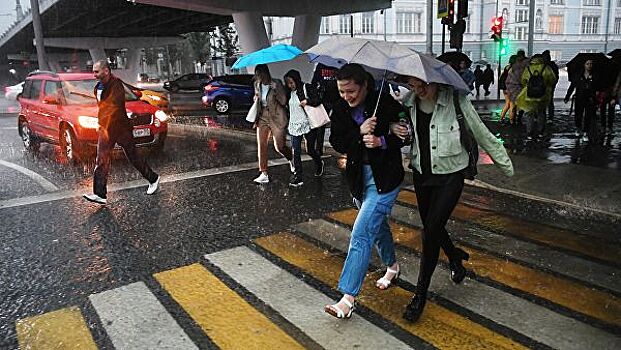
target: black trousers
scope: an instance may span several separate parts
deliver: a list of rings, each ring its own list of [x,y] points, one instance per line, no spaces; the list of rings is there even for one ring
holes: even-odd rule
[[[136,149],[131,129],[127,129],[119,132],[109,133],[107,136],[100,130],[98,134],[98,141],[96,163],[94,174],[93,193],[102,198],[106,198],[107,194],[107,179],[110,167],[110,155],[114,148],[115,143],[122,147],[127,158],[130,162],[141,174],[141,175],[151,183],[155,182],[159,176],[149,167],[144,158],[139,155]]]
[[[585,132],[589,129],[591,121],[596,117],[597,105],[593,102],[589,101],[589,97],[578,98],[578,96],[575,100],[575,124],[576,128],[580,131]]]
[[[417,285],[417,293],[421,294],[425,294],[429,288],[432,276],[438,263],[440,248],[442,248],[451,261],[455,255],[455,247],[452,242],[445,227],[450,216],[457,204],[461,195],[464,183],[464,178],[462,172],[458,172],[449,175],[443,184],[433,185],[427,185],[415,180],[414,184],[417,198],[419,213],[423,223],[422,242],[423,247],[421,256],[419,273]]]

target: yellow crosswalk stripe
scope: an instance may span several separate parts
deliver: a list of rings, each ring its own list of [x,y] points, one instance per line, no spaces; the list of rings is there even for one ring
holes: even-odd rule
[[[597,237],[586,237],[568,230],[530,222],[509,216],[496,214],[491,211],[475,208],[471,206],[459,203],[453,212],[452,217],[465,221],[469,221],[490,229],[497,232],[509,234],[571,251],[602,260],[617,263],[621,260],[621,250],[617,246],[604,239]],[[417,206],[416,195],[413,191],[403,190],[398,197],[398,201],[411,205]]]
[[[21,349],[43,350],[54,349],[79,349],[83,350],[98,349],[78,307],[67,308],[23,319],[16,322],[16,329],[19,345]]]
[[[222,349],[303,349],[304,347],[273,323],[264,315],[253,307],[200,264],[193,264],[187,266],[155,274],[154,277],[173,298],[199,325],[216,345]]]
[[[539,271],[466,247],[461,247],[470,254],[470,260],[465,263],[465,267],[480,276],[487,277],[495,281],[510,287],[548,300],[557,304],[612,324],[621,326],[621,300],[613,295],[587,287],[578,283],[543,272]],[[390,224],[395,242],[418,252],[422,250],[420,230],[392,222]],[[352,209],[327,214],[329,217],[346,225],[353,225],[358,211]],[[441,259],[447,261],[446,256],[441,252]]]
[[[374,276],[368,276],[365,280],[362,291],[357,300],[361,304],[398,325],[404,329],[440,349],[524,349],[523,346],[435,303],[429,301],[420,321],[413,324],[403,320],[401,316],[413,293],[398,287],[394,287],[382,292],[374,287]],[[336,285],[344,260],[340,257],[332,255],[299,237],[289,233],[281,233],[269,236],[258,238],[254,241],[268,251],[295,266],[303,270],[322,282],[329,285]]]

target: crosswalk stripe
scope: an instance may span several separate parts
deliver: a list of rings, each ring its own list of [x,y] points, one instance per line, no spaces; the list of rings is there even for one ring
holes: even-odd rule
[[[207,255],[207,259],[231,277],[294,325],[325,349],[365,348],[372,349],[411,349],[408,345],[402,342],[363,318],[356,316],[346,322],[341,322],[322,312],[324,305],[334,303],[331,299],[246,247],[239,247]]]
[[[486,253],[466,247],[461,247],[471,255],[470,260],[465,263],[466,268],[470,269],[480,276],[489,278],[505,285],[548,300],[573,310],[617,326],[621,326],[621,300],[608,293],[592,289],[577,283],[523,266],[506,260],[497,258]],[[391,227],[395,241],[404,246],[420,253],[422,247],[421,244],[420,231],[397,223],[391,223]],[[347,225],[353,225],[357,212],[353,209],[328,214],[330,218]],[[446,257],[442,252],[441,259],[447,261]]]
[[[223,349],[303,349],[304,347],[273,323],[265,316],[249,304],[199,263],[187,266],[155,274],[154,277],[173,298],[194,320],[205,332],[216,345]]]
[[[522,262],[541,270],[553,272],[609,291],[617,296],[621,295],[621,277],[616,268],[555,250],[537,244],[498,234],[483,229],[449,221],[446,227],[456,241],[461,241],[479,249],[494,252],[505,252],[505,255],[514,260]],[[413,226],[422,227],[422,223],[416,210],[398,205],[394,205],[392,213],[392,217],[397,220]]]
[[[522,298],[472,279],[467,278],[461,285],[455,286],[449,278],[451,272],[440,264],[436,269],[430,290],[463,307],[496,323],[511,329],[545,345],[556,348],[579,350],[588,348],[599,349],[617,349],[621,347],[621,338],[567,316],[560,314]],[[325,220],[319,219],[302,223],[295,226],[296,230],[308,236],[343,252],[347,252],[351,230]],[[416,285],[419,264],[419,257],[407,251],[398,250],[397,255],[401,268],[401,279]],[[381,262],[374,253],[374,264],[381,267]]]
[[[52,349],[79,349],[84,350],[97,349],[96,345],[78,307],[70,307],[63,309],[27,318],[17,321],[16,325],[16,329],[19,345],[21,349],[43,350]]]
[[[116,349],[198,349],[196,346],[143,282],[137,282],[128,285],[89,296],[90,301],[99,316],[106,331]]]
[[[497,214],[491,211],[478,209],[465,204],[459,204],[451,217],[475,223],[499,233],[508,234],[538,242],[554,247],[561,248],[594,258],[618,264],[621,259],[621,250],[609,241],[598,237],[589,237],[567,230],[530,222],[509,216]],[[407,190],[400,192],[398,200],[409,205],[417,206],[416,193]]]
[[[357,300],[360,304],[381,315],[409,332],[441,349],[457,348],[462,349],[521,349],[525,347],[517,343],[432,302],[428,302],[423,316],[419,322],[412,324],[402,319],[401,315],[413,294],[397,286],[385,291],[381,291],[374,287],[373,278],[367,277],[363,286],[363,291]],[[305,271],[314,277],[329,285],[336,285],[344,260],[339,257],[330,254],[299,237],[288,233],[282,233],[259,238],[254,241],[261,247],[291,264]]]

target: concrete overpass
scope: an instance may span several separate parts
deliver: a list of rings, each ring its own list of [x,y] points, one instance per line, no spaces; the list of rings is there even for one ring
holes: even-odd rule
[[[367,11],[390,7],[391,0],[352,0],[344,1],[320,0],[156,0],[40,0],[40,9],[44,40],[44,46],[48,47],[50,67],[58,69],[58,57],[76,50],[87,50],[93,60],[105,58],[105,49],[128,49],[128,76],[135,77],[131,72],[137,71],[140,48],[166,45],[177,42],[179,34],[198,31],[208,31],[218,25],[234,22],[239,35],[241,47],[244,52],[251,52],[270,45],[263,21],[263,16],[295,16],[292,44],[304,49],[317,43],[322,16]],[[0,36],[0,63],[6,60],[8,55],[29,55],[35,52],[32,14],[28,12],[22,20],[16,23]]]

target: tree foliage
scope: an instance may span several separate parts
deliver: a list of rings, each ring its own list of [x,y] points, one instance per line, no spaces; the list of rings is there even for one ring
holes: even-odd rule
[[[239,48],[238,43],[239,38],[237,33],[233,26],[229,24],[224,26],[219,26],[217,31],[214,33],[215,45],[211,46],[214,51],[221,54],[225,57],[229,58],[235,56],[239,52]]]

